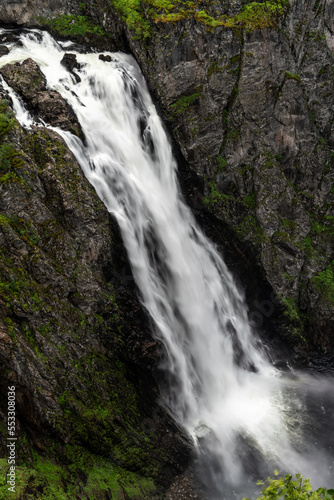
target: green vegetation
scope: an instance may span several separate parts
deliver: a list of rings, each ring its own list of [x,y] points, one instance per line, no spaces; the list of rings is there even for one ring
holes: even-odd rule
[[[291,474],[287,474],[286,476],[275,479],[268,477],[266,485],[262,480],[257,483],[259,485],[263,485],[262,494],[257,500],[329,500],[333,500],[334,494],[334,490],[327,490],[323,488],[319,488],[315,491],[312,491],[312,487],[310,484],[309,479],[303,479],[302,474],[296,474],[295,480]],[[275,475],[278,476],[278,471],[275,471]],[[250,500],[249,498],[242,500]]]
[[[151,37],[151,29],[150,25],[146,19],[141,0],[111,0],[112,4],[126,23],[128,27],[134,34],[134,39],[145,39]]]
[[[244,197],[242,201],[245,206],[248,210],[255,210],[256,206],[256,195],[255,190],[248,195]]]
[[[240,13],[234,16],[223,16],[217,19],[215,19],[210,16],[203,10],[195,14],[195,18],[200,22],[212,27],[222,26],[235,29],[244,29],[249,32],[256,29],[271,28],[275,27],[280,16],[284,15],[285,9],[290,4],[285,0],[268,0],[262,3],[256,2],[248,3],[244,5]]]
[[[0,215],[0,226],[5,227],[12,227],[17,233],[21,239],[30,245],[33,246],[37,244],[40,238],[39,237],[29,220],[25,220],[15,215],[8,216]]]
[[[218,61],[213,61],[215,62],[211,63],[208,69],[207,75],[209,79],[213,74],[214,74],[218,72],[222,71],[222,66],[221,68],[218,64]]]
[[[216,171],[220,171],[225,169],[224,168],[227,166],[227,160],[224,158],[219,154],[218,155],[216,159],[217,163],[217,167]]]
[[[202,96],[201,92],[202,88],[198,88],[194,94],[187,96],[183,96],[170,106],[174,113],[175,114],[183,113],[189,110],[190,106],[195,102]]]
[[[292,297],[288,298],[285,298],[281,297],[281,299],[286,308],[286,310],[284,314],[292,321],[296,320],[299,321],[300,319],[298,307],[296,301]]]
[[[63,459],[64,463],[59,464],[52,459],[39,456],[35,451],[31,452],[33,458],[28,464],[20,465],[16,468],[16,499],[21,500],[28,498],[37,498],[41,500],[71,500],[75,498],[86,498],[92,500],[100,498],[102,492],[115,498],[120,498],[139,499],[150,499],[154,496],[155,488],[153,481],[148,478],[144,478],[138,474],[125,470],[108,460],[95,455],[78,446],[66,445]],[[0,498],[8,498],[8,486],[5,482],[5,474],[7,470],[6,459],[0,459],[1,472],[0,479]],[[50,448],[55,446],[50,442]],[[27,445],[27,438],[24,443]]]
[[[318,290],[327,301],[333,305],[334,305],[334,260],[333,262],[322,271],[313,277],[312,280],[315,284]]]
[[[270,28],[276,26],[278,18],[283,15],[289,4],[287,0],[267,0],[263,2],[256,2],[246,3],[239,14],[232,16],[225,15],[215,18],[209,15],[207,11],[198,9],[198,2],[189,0],[109,0],[132,33],[134,39],[149,39],[152,34],[151,22],[174,23],[184,19],[194,19],[212,29],[220,26],[233,29],[251,31],[255,29]],[[104,29],[85,15],[71,15],[65,14],[52,19],[40,18],[40,22],[50,28],[51,32],[67,36],[85,36],[89,35],[100,36],[105,35]],[[208,78],[215,72],[221,71],[216,63],[208,71]],[[85,13],[85,4],[80,4],[81,11]]]
[[[288,230],[292,230],[293,231],[297,228],[297,224],[296,221],[290,219],[280,218],[281,222],[284,228],[284,229]]]
[[[111,0],[112,4],[126,23],[128,27],[134,34],[134,38],[138,39],[141,38],[145,39],[151,36],[151,27],[149,21],[167,23],[174,23],[184,19],[196,19],[197,22],[204,24],[210,28],[221,26],[234,29],[244,29],[247,31],[251,31],[255,29],[270,28],[276,26],[278,18],[284,14],[285,10],[289,5],[288,0],[268,0],[264,2],[253,2],[245,4],[239,14],[232,16],[221,16],[217,18],[210,16],[206,10],[198,10],[198,3],[194,1],[174,0]],[[210,77],[214,72],[219,71],[218,65],[213,65],[209,71],[208,76]]]
[[[60,34],[66,36],[82,36],[91,35],[102,36],[106,34],[102,27],[96,24],[91,20],[85,16],[69,15],[65,14],[58,17],[52,19],[40,18],[40,22],[44,25],[48,26],[52,33]]]
[[[286,79],[294,80],[298,82],[299,83],[301,83],[301,80],[299,75],[298,74],[294,74],[290,72],[286,71],[285,73]]]
[[[249,214],[244,217],[239,225],[235,228],[237,233],[239,237],[243,239],[251,234],[256,243],[261,243],[268,240],[268,238],[255,215]]]
[[[9,107],[9,102],[1,98],[0,103],[0,137],[8,133],[15,126],[16,122],[16,121],[13,116],[14,116],[12,111]]]
[[[211,207],[215,204],[219,202],[222,202],[226,200],[234,200],[231,196],[223,194],[218,191],[216,183],[213,180],[208,182],[208,184],[210,188],[210,193],[204,198],[203,203],[208,206]]]

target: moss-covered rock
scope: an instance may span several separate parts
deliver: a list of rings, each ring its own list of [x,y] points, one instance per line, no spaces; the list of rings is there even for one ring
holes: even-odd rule
[[[189,445],[163,411],[156,406],[157,391],[153,376],[157,359],[156,344],[149,334],[145,317],[132,290],[133,282],[122,283],[117,269],[116,247],[120,253],[119,235],[105,208],[83,175],[77,163],[63,141],[56,133],[40,127],[27,132],[18,125],[5,101],[1,99],[0,104],[4,126],[0,141],[0,151],[9,148],[1,161],[0,246],[0,343],[1,389],[0,410],[5,422],[7,387],[14,385],[16,389],[18,472],[18,498],[114,498],[152,498],[182,470],[189,458]],[[6,428],[1,428],[2,457],[6,457]]]

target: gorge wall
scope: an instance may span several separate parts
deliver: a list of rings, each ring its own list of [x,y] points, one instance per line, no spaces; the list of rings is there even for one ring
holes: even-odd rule
[[[259,6],[247,8],[241,1],[175,5],[152,2],[135,3],[129,10],[124,2],[56,0],[33,2],[5,0],[0,7],[0,21],[11,26],[43,26],[62,37],[71,37],[89,47],[131,52],[139,63],[171,135],[180,166],[180,180],[187,199],[208,234],[220,245],[246,290],[255,325],[268,326],[289,342],[297,358],[307,359],[315,352],[331,356],[333,351],[334,293],[333,237],[334,233],[334,82],[333,78],[334,8],[327,0],[297,0],[266,11]],[[110,461],[137,474],[156,478],[167,470],[164,487],[187,466],[190,449],[162,410],[156,410],[157,391],[147,366],[156,366],[160,351],[149,335],[145,317],[133,292],[133,282],[121,279],[126,265],[115,226],[89,186],[62,140],[46,130],[23,131],[13,118],[6,102],[1,100],[1,162],[1,222],[2,254],[1,325],[2,396],[8,384],[15,383],[18,389],[19,424],[22,432],[21,455],[31,462],[34,452],[29,443],[34,442],[43,457],[54,442],[56,456],[68,465],[62,480],[70,482],[70,466],[81,461],[74,474],[86,485],[94,453],[102,454],[105,466],[111,448],[117,451]],[[134,481],[141,485],[135,495],[152,498],[152,484],[140,483],[138,476],[125,480],[121,469],[121,485]],[[37,468],[30,472],[32,495],[39,489]],[[120,499],[130,493],[128,487],[119,486]],[[4,413],[7,404],[3,399],[0,410]],[[7,39],[3,38],[1,47],[5,50]],[[88,443],[88,436],[95,436],[94,442]],[[28,80],[21,91],[32,85]]]
[[[151,38],[146,42],[129,37],[129,43],[141,66],[162,109],[165,119],[187,165],[203,182],[203,207],[232,230],[237,246],[249,252],[250,257],[274,292],[289,321],[282,329],[292,341],[326,353],[333,350],[333,203],[334,199],[333,180],[333,28],[332,5],[322,1],[294,1],[281,13],[263,18],[261,12],[246,11],[245,18],[235,15],[242,7],[236,3],[223,2],[220,7],[214,4],[208,13],[219,19],[219,7],[233,23],[233,27],[215,26],[212,20],[188,11],[178,22],[167,22],[168,13],[153,25]]]
[[[156,384],[160,348],[151,336],[148,323],[138,299],[117,226],[85,178],[78,164],[59,135],[43,127],[23,130],[14,117],[7,94],[2,88],[0,103],[0,243],[0,285],[1,441],[1,498],[10,498],[6,484],[7,462],[7,394],[9,385],[16,388],[17,481],[16,498],[39,498],[43,495],[68,495],[64,498],[160,498],[160,494],[187,465],[190,458],[190,447],[186,439],[157,402],[159,394]],[[35,61],[28,59],[21,65],[10,64],[0,69],[5,78],[24,100],[29,108],[50,123],[80,133],[79,125],[59,93],[45,89],[45,80]]]

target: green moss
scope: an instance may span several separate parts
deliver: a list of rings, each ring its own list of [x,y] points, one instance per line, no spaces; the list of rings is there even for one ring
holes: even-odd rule
[[[9,317],[5,317],[4,319],[3,317],[3,322],[7,328],[7,332],[10,337],[11,337],[13,341],[17,341],[16,340],[15,328],[13,320]]]
[[[208,182],[209,188],[210,186],[210,191],[208,195],[204,198],[203,203],[209,207],[213,207],[214,204],[221,203],[225,202],[229,200],[234,200],[231,196],[224,194],[218,191],[216,183],[213,180]]]
[[[176,102],[171,105],[170,106],[170,107],[173,111],[174,114],[177,114],[187,112],[190,108],[192,104],[199,100],[202,95],[201,89],[198,89],[198,91],[188,96],[183,96],[179,98]]]
[[[281,218],[281,222],[285,230],[286,229],[294,231],[297,227],[297,225],[296,221],[289,219]]]
[[[313,221],[312,223],[311,230],[314,234],[321,235],[327,235],[331,237],[334,236],[334,216],[324,216],[323,223],[317,221]]]
[[[237,140],[240,136],[240,130],[238,129],[229,129],[228,132],[228,139],[232,141],[233,142],[237,141]]]
[[[198,3],[193,1],[175,0],[111,0],[112,4],[126,23],[129,29],[134,33],[134,37],[138,39],[141,38],[145,39],[150,37],[152,32],[149,20],[154,22],[171,23],[175,23],[185,19],[190,19],[195,18],[197,22],[204,24],[210,28],[215,28],[221,26],[238,30],[243,29],[247,31],[251,31],[255,29],[271,28],[277,25],[278,18],[284,14],[285,10],[289,5],[288,0],[268,0],[264,2],[252,2],[244,5],[241,12],[234,16],[221,16],[217,18],[211,17],[205,9],[198,10]],[[208,77],[212,76],[213,73],[220,70],[214,62],[208,71]]]
[[[143,39],[149,38],[151,35],[151,28],[145,17],[144,11],[140,0],[111,0],[112,4],[126,23],[128,27],[134,34],[134,38],[138,39],[142,38]]]
[[[227,165],[227,160],[224,158],[219,154],[218,155],[216,159],[217,165],[217,167],[216,172],[224,170]]]
[[[333,262],[322,271],[313,277],[312,280],[315,284],[318,290],[322,295],[329,303],[334,305],[334,260]]]
[[[11,169],[18,168],[22,167],[23,163],[22,157],[20,153],[16,151],[15,147],[10,143],[5,143],[0,145],[0,172],[7,172]],[[3,177],[7,174],[3,174],[2,177]]]
[[[294,80],[298,82],[299,83],[301,83],[301,80],[299,75],[298,74],[294,74],[290,72],[286,71],[285,73],[286,79]]]
[[[242,201],[245,206],[248,210],[255,210],[256,206],[256,195],[255,190],[248,195],[244,197]]]
[[[217,19],[215,19],[208,15],[206,11],[203,10],[198,12],[195,16],[196,20],[205,24],[211,27],[223,26],[234,29],[244,29],[249,32],[256,29],[271,28],[275,27],[277,24],[277,19],[284,14],[285,10],[289,2],[277,0],[269,0],[261,3],[255,2],[249,3],[243,6],[242,11],[238,14],[234,16],[223,16]]]
[[[0,113],[0,137],[6,134],[14,127],[16,123],[15,119],[11,117],[6,114],[2,113]]]
[[[8,225],[10,225],[19,236],[25,242],[31,246],[37,245],[40,239],[40,238],[32,224],[30,220],[26,220],[15,215],[10,216],[6,217]]]
[[[15,182],[20,182],[21,180],[14,170],[23,166],[23,162],[21,154],[16,150],[14,145],[8,141],[8,133],[17,126],[17,122],[13,117],[13,113],[9,106],[8,100],[0,99],[0,174],[2,174],[0,178],[0,183]]]
[[[323,74],[327,74],[328,73],[330,69],[330,65],[328,64],[327,64],[318,72],[317,77],[319,77],[323,75]]]
[[[52,19],[40,18],[41,24],[49,27],[52,33],[58,33],[62,35],[69,36],[81,36],[92,35],[101,36],[105,35],[105,31],[101,27],[85,16],[80,16],[64,14],[58,17]]]
[[[239,237],[243,239],[248,236],[252,234],[252,237],[256,243],[261,243],[269,239],[265,234],[256,216],[252,214],[248,214],[236,228],[236,231]]]
[[[209,78],[214,74],[218,72],[222,71],[222,66],[221,68],[218,64],[218,61],[214,61],[214,62],[210,64],[207,74],[208,78]]]
[[[284,313],[290,320],[291,321],[297,320],[298,321],[300,320],[299,311],[296,301],[292,297],[286,298],[281,297],[281,299],[286,308],[285,312]]]
[[[151,499],[154,495],[156,489],[152,479],[143,477],[138,474],[127,471],[105,459],[90,453],[80,447],[67,445],[64,456],[65,466],[48,457],[42,457],[33,451],[33,460],[25,466],[21,465],[16,467],[16,500],[24,500],[28,498],[37,498],[41,500],[72,500],[76,498],[86,498],[90,500],[101,498],[102,491],[116,499],[126,497],[130,499]],[[0,498],[8,498],[8,488],[3,477],[0,483]],[[0,459],[0,465],[6,472],[6,459]]]

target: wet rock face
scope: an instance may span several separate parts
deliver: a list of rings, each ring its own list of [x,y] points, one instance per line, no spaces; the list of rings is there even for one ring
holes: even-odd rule
[[[7,132],[0,134],[0,381],[0,415],[5,416],[7,386],[16,386],[17,425],[22,461],[31,458],[31,442],[43,455],[52,455],[63,464],[76,464],[75,454],[92,452],[119,466],[146,476],[155,475],[158,482],[167,485],[178,472],[183,470],[190,457],[190,444],[157,404],[157,390],[153,375],[157,367],[157,344],[152,340],[145,317],[135,293],[133,280],[123,280],[124,256],[118,233],[105,208],[83,175],[77,163],[59,135],[42,127],[26,132],[16,122],[6,100],[0,99],[1,123],[9,123]],[[6,434],[0,432],[0,445],[6,457]],[[158,477],[163,469],[162,482]]]
[[[128,40],[159,103],[174,138],[189,169],[203,182],[202,206],[199,195],[193,197],[195,210],[212,214],[233,231],[240,255],[246,251],[253,261],[263,272],[263,276],[276,295],[275,311],[285,309],[280,330],[295,342],[306,345],[299,335],[307,336],[309,351],[315,348],[327,353],[334,350],[334,286],[330,278],[333,274],[334,161],[334,89],[333,70],[334,48],[332,7],[326,2],[298,0],[292,4],[275,29],[252,30],[248,32],[220,27],[211,30],[193,20],[184,20],[174,24],[158,23],[153,26],[152,42],[146,46],[138,40]],[[252,299],[252,283],[245,283]],[[270,294],[262,299],[272,302]]]
[[[9,52],[8,46],[7,48],[5,45],[0,45],[0,57],[8,54]]]
[[[80,64],[77,62],[75,54],[66,53],[63,58],[61,62],[62,65],[73,75],[77,82],[81,82],[81,79],[78,74],[77,74],[72,70],[76,69],[80,69]]]
[[[33,113],[36,121],[42,120],[49,124],[71,132],[77,135],[82,136],[81,128],[71,108],[57,91],[47,90],[46,85],[46,79],[35,61],[29,58],[21,63],[7,64],[0,69],[0,73],[4,79],[23,99],[28,107]]]

